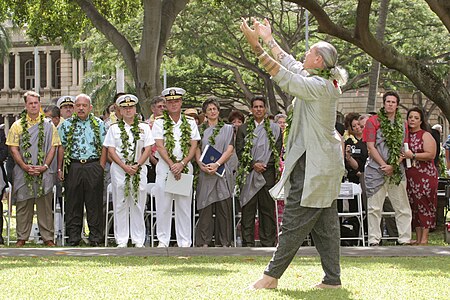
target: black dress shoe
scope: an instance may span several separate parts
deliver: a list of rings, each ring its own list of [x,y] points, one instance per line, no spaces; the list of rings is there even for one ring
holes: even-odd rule
[[[78,246],[80,245],[80,241],[70,241],[69,240],[68,245],[73,247]]]

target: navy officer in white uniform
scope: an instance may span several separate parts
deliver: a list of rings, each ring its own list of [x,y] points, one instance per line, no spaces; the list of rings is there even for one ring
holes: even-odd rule
[[[149,125],[141,121],[136,111],[137,97],[130,94],[126,94],[119,97],[115,102],[118,107],[123,118],[109,128],[103,146],[108,148],[108,153],[112,161],[110,172],[111,172],[112,193],[114,216],[114,235],[119,248],[126,248],[131,234],[131,242],[138,248],[144,247],[145,234],[144,210],[147,197],[146,189],[147,179],[147,169],[144,165],[148,158],[154,141]]]
[[[167,109],[161,116],[156,119],[152,128],[153,135],[157,148],[157,156],[159,161],[156,167],[156,179],[154,191],[156,204],[156,228],[157,238],[159,242],[158,247],[168,247],[170,242],[171,230],[172,202],[175,202],[175,227],[177,243],[178,247],[190,247],[192,243],[191,232],[192,228],[192,197],[171,193],[165,192],[166,180],[170,171],[176,179],[180,179],[182,173],[193,174],[193,169],[191,161],[195,154],[197,143],[200,139],[200,135],[194,118],[185,115],[181,113],[182,99],[186,91],[181,88],[173,87],[163,90],[162,95],[166,100],[166,105]]]

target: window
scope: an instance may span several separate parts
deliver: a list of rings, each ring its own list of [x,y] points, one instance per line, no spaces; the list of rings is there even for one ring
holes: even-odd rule
[[[25,74],[25,90],[31,90],[33,89],[35,85],[34,71],[34,61],[30,59],[26,61],[24,66]]]
[[[61,87],[61,60],[59,59],[57,59],[54,63],[53,82],[53,87],[57,89],[60,89]]]

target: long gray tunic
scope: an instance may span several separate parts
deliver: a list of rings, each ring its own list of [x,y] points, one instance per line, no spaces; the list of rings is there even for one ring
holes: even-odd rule
[[[332,81],[316,76],[309,77],[307,72],[303,71],[303,65],[289,55],[284,58],[281,63],[283,66],[273,80],[286,92],[296,97],[293,109],[293,116],[286,147],[285,165],[281,180],[271,189],[271,195],[275,198],[280,198],[284,187],[286,197],[290,190],[289,177],[299,158],[306,152],[306,165],[304,185],[301,202],[301,206],[320,208],[330,207],[339,194],[341,180],[344,173],[344,164],[340,138],[335,129],[337,103],[342,90],[334,86]]]
[[[231,198],[233,191],[233,172],[229,160],[225,164],[225,174],[222,178],[216,175],[210,175],[200,171],[199,177],[199,181],[196,193],[197,203],[197,209],[202,209],[216,202]],[[233,128],[231,125],[225,124],[221,129],[215,139],[214,148],[223,154],[227,149],[230,144],[232,144],[233,138]],[[204,132],[201,142],[202,142],[202,147],[202,152],[209,143],[208,139],[212,135],[214,127],[208,127]]]
[[[17,163],[13,170],[13,195],[17,201],[24,201],[32,198],[36,198],[38,189],[36,182],[33,186],[33,193],[31,193],[26,183],[25,177],[25,173]],[[38,130],[39,123],[28,129],[30,136],[30,140],[31,146],[28,150],[32,156],[31,160],[33,165],[37,165],[38,153],[38,138],[39,128]],[[48,194],[52,190],[54,183],[56,170],[56,166],[54,164],[50,164],[48,170],[42,174],[42,180],[44,195]],[[52,147],[53,125],[48,122],[44,122],[44,140],[43,151],[46,155]],[[18,147],[23,159],[23,151],[22,147]],[[22,135],[20,141],[20,145],[22,145]],[[46,156],[44,156],[44,162]]]
[[[262,162],[267,165],[272,155],[272,151],[268,137],[265,129],[263,123],[255,128],[255,137],[253,141],[253,147],[251,151],[251,154],[254,162]],[[255,172],[253,168],[247,176],[245,184],[242,186],[240,194],[240,200],[241,206],[246,205],[266,183],[266,181],[262,173]],[[270,126],[276,142],[280,136],[280,130],[279,125],[271,122]],[[273,159],[279,159],[278,157]]]

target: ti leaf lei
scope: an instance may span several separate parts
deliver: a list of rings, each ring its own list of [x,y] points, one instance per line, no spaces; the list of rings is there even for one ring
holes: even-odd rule
[[[280,155],[278,150],[276,147],[276,142],[272,130],[270,126],[270,122],[269,118],[265,118],[264,123],[264,127],[266,131],[269,142],[269,145],[272,151],[272,154],[274,158],[275,169],[276,173],[276,178],[279,179],[280,175],[280,171],[279,173],[280,167]]]
[[[178,162],[173,152],[175,146],[175,142],[173,134],[173,122],[169,115],[168,111],[163,111],[164,124],[163,128],[165,133],[165,140],[164,145],[169,157],[173,162]],[[182,114],[181,119],[182,122],[180,127],[181,133],[181,138],[180,143],[184,158],[187,157],[189,153],[191,136],[191,128],[187,120],[186,116]],[[188,174],[188,169],[186,165],[182,171]]]
[[[24,110],[21,115],[20,123],[22,128],[22,143],[21,147],[23,151],[23,156],[25,164],[29,165],[33,164],[32,161],[32,155],[28,150],[31,146],[30,138],[30,134],[28,130],[27,116],[27,112],[28,111]],[[43,150],[44,144],[44,117],[41,113],[38,118],[40,118],[38,126],[38,150],[37,165],[44,165],[44,157],[45,155]],[[25,172],[25,178],[27,186],[29,190],[30,195],[34,195],[33,190],[33,185],[35,182],[38,188],[37,195],[38,198],[42,196],[44,192],[43,188],[42,179],[42,173],[37,176],[33,176]]]
[[[284,131],[284,137],[283,135],[284,143],[286,146],[287,144],[289,135],[292,123],[294,107],[295,101],[294,103],[293,101],[292,106],[288,112],[287,117],[286,124],[287,122],[286,127]]]
[[[247,126],[247,134],[243,151],[242,155],[240,159],[240,164],[237,175],[236,182],[238,194],[240,193],[240,188],[245,184],[247,175],[251,172],[251,163],[253,159],[251,152],[253,145],[254,140],[256,136],[254,132],[256,127],[254,118],[253,116],[249,116],[246,122]],[[279,153],[276,147],[276,142],[272,131],[270,125],[270,121],[267,117],[264,120],[264,128],[267,134],[268,139],[271,150],[274,157],[275,165],[275,169],[277,173],[277,179],[279,176]]]
[[[328,80],[331,76],[331,70],[327,68],[328,69],[313,68],[315,69],[307,69],[309,76],[318,76]]]
[[[65,148],[64,155],[64,170],[67,174],[71,163],[71,154],[73,143],[73,137],[77,124],[80,119],[75,112],[72,116],[72,120],[71,125],[67,134],[67,144]],[[95,116],[91,113],[88,118],[91,123],[91,128],[93,129],[94,135],[95,140],[94,141],[98,157],[101,157],[102,146],[100,138],[100,128],[99,123]]]
[[[215,144],[215,139],[224,125],[225,123],[221,120],[219,120],[217,124],[214,128],[212,133],[208,140],[209,145],[214,146]],[[196,188],[198,183],[199,166],[196,163],[194,166],[194,188]],[[207,123],[203,123],[199,130],[200,132],[200,136],[203,137],[204,132],[208,127]],[[201,144],[199,144],[200,150],[201,148]]]
[[[131,155],[132,159],[130,159],[130,152],[133,154],[135,150],[137,140],[141,139],[140,138],[139,118],[135,115],[133,123],[131,128],[131,132],[133,137],[133,141],[130,145],[128,134],[125,129],[125,123],[122,118],[118,123],[118,126],[120,130],[120,135],[122,143],[122,148],[121,152],[125,161],[126,165],[131,165],[135,163],[134,159],[134,155]],[[134,201],[136,205],[138,201],[138,195],[140,180],[140,174],[141,166],[132,178],[132,197]],[[131,175],[125,172],[125,188],[124,193],[126,197],[130,196],[130,185]]]
[[[393,175],[388,178],[389,182],[398,185],[400,184],[402,177],[399,161],[402,146],[403,142],[403,124],[401,114],[397,111],[395,115],[395,119],[393,123],[391,123],[386,114],[384,108],[381,108],[378,117],[383,136],[385,139],[385,143],[389,150],[389,157],[387,163],[388,164],[394,167]]]
[[[224,121],[220,120],[219,120],[217,125],[214,127],[212,135],[209,137],[208,141],[209,145],[214,146],[215,144],[215,139],[224,125],[225,124]],[[200,128],[200,135],[203,136],[205,130],[206,130],[208,126],[205,122]]]

